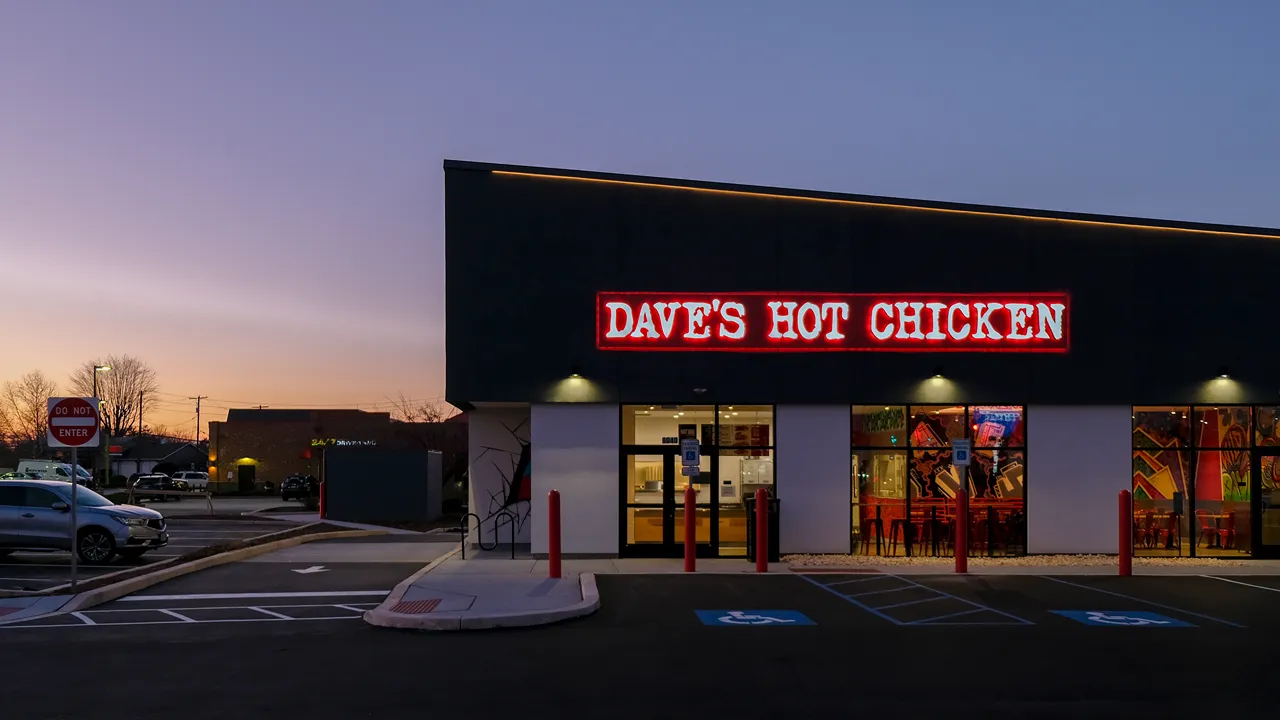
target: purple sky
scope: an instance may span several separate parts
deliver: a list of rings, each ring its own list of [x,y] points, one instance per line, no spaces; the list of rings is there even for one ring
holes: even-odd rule
[[[443,394],[442,158],[448,157],[911,197],[1280,227],[1280,98],[1274,37],[1280,5],[1246,0],[1043,3],[1020,0],[799,2],[792,0],[500,1],[140,0],[118,3],[45,0],[0,6],[0,293],[6,317],[0,381],[37,367],[63,381],[73,365],[100,353],[134,353],[157,367],[165,395],[157,421],[182,426],[193,413],[184,397],[202,393],[214,419],[231,404],[368,406],[400,393],[423,400]]]

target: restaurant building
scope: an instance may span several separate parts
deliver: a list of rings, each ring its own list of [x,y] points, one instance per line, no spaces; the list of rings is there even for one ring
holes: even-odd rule
[[[563,551],[584,556],[675,556],[682,553],[683,495],[689,481],[697,491],[696,539],[701,556],[744,555],[747,517],[744,499],[763,487],[779,500],[781,553],[949,554],[954,533],[953,500],[962,479],[972,499],[971,553],[994,554],[1116,552],[1118,492],[1131,489],[1138,554],[1263,557],[1280,553],[1280,379],[1274,369],[1280,341],[1269,331],[1280,231],[462,162],[446,161],[447,400],[470,413],[470,506],[482,519],[483,540],[508,541],[495,518],[517,516],[518,540],[546,553],[546,494],[553,488],[563,493]],[[679,444],[697,438],[701,452],[697,475],[682,475]],[[955,440],[970,441],[973,455],[964,472],[951,460]]]

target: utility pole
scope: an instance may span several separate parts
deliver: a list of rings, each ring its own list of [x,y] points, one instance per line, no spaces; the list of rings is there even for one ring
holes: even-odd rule
[[[196,401],[196,432],[195,441],[198,445],[200,438],[200,425],[201,403],[202,399],[207,399],[207,396],[196,396],[187,398]]]

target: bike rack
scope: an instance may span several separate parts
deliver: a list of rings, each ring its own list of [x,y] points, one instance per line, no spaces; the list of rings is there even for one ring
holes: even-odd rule
[[[468,513],[462,517],[460,526],[461,536],[461,559],[466,560],[466,548],[469,531],[469,518],[476,518],[476,530],[478,534],[477,543],[483,551],[495,550],[499,543],[498,538],[498,532],[501,526],[496,518],[505,517],[510,529],[511,559],[515,559],[515,548],[516,528],[518,521],[518,516],[508,509],[504,508],[482,519],[475,513]],[[490,519],[494,519],[494,542],[487,547],[483,541],[482,524]]]

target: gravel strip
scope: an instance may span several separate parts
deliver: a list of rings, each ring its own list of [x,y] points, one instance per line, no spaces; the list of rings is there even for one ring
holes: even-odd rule
[[[851,555],[788,555],[781,558],[783,562],[799,567],[882,567],[905,566],[954,566],[954,559],[950,557],[918,557]],[[1013,557],[969,557],[968,564],[973,567],[994,566],[1070,566],[1075,567],[1108,566],[1115,567],[1118,563],[1117,556],[1101,555],[1032,555]],[[1209,558],[1134,557],[1134,566],[1165,567],[1194,566],[1243,567],[1249,564],[1249,560]]]

